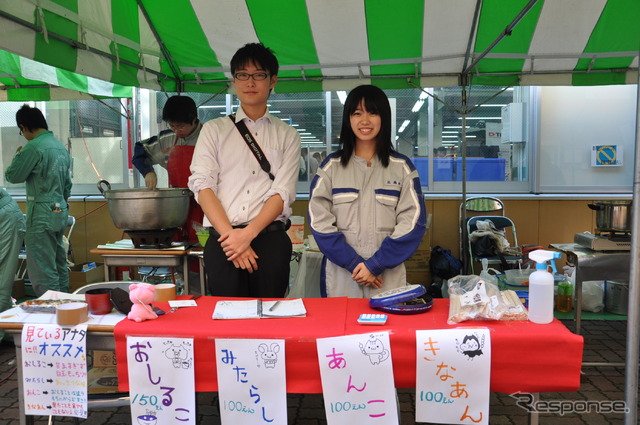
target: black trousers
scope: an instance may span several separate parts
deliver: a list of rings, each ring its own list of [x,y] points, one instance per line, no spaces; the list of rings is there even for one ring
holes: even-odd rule
[[[233,262],[228,260],[219,243],[213,236],[209,238],[206,244],[203,255],[208,281],[210,293],[215,296],[266,298],[283,298],[287,289],[289,282],[290,261],[292,253],[292,243],[285,230],[277,230],[271,232],[261,233],[252,241],[251,246],[258,256],[257,263],[259,269],[251,273],[234,266]]]

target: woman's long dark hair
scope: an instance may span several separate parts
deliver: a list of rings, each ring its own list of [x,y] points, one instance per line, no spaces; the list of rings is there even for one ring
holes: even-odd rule
[[[346,167],[355,149],[356,138],[351,126],[350,117],[364,99],[364,106],[368,112],[378,114],[381,119],[381,128],[376,140],[376,154],[384,167],[388,167],[390,154],[393,150],[391,138],[391,111],[389,102],[385,93],[378,87],[371,85],[362,85],[353,89],[347,97],[344,105],[340,141],[342,146],[341,153],[341,164]]]

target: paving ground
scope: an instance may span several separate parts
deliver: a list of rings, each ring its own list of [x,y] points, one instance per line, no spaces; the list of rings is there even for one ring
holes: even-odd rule
[[[580,389],[570,393],[544,393],[540,395],[542,400],[591,400],[617,400],[624,401],[625,371],[623,367],[584,367]],[[608,321],[591,320],[583,322],[582,332],[585,337],[584,362],[623,362],[625,355],[626,321]],[[18,400],[16,367],[14,346],[0,345],[0,425],[11,425],[18,424]],[[293,394],[288,396],[289,416],[289,425],[315,425],[326,424],[322,396],[314,394]],[[496,425],[524,425],[528,423],[527,412],[516,405],[516,400],[507,394],[492,393],[489,424]],[[580,414],[541,414],[539,424],[548,425],[620,425],[624,423],[624,414],[582,413]],[[89,418],[78,422],[84,425],[130,425],[131,421],[128,407],[90,410]],[[216,425],[221,423],[216,406],[217,400],[215,393],[199,393],[197,398],[198,408],[198,424]],[[415,424],[415,397],[412,389],[400,389],[399,394],[402,425]],[[33,417],[36,425],[48,424],[48,418]],[[75,423],[72,418],[56,418],[55,423]],[[564,322],[572,329],[573,322]]]

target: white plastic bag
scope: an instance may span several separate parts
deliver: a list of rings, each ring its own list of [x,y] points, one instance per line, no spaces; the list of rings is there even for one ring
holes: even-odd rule
[[[493,268],[488,268],[488,259],[484,258],[481,261],[483,269],[478,276],[483,279],[488,283],[492,283],[498,286],[498,279],[497,275],[501,273],[501,272]],[[490,273],[493,272],[493,274]]]
[[[602,311],[604,307],[604,281],[586,281],[582,283],[582,311],[597,312],[595,313]]]

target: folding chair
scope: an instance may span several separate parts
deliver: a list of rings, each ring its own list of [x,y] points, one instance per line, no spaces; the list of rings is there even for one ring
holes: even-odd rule
[[[477,222],[482,220],[487,221],[491,221],[497,230],[503,230],[506,238],[509,243],[510,247],[517,248],[518,246],[516,227],[512,220],[504,216],[475,216],[468,219],[466,230],[468,236],[478,229]],[[468,246],[468,254],[470,261],[471,274],[476,274],[474,270],[474,263],[484,258],[488,260],[488,265],[501,266],[504,260],[507,264],[517,264],[522,262],[522,255],[504,255],[502,259],[500,256],[494,256],[480,257],[475,255],[472,245],[471,238],[467,236]]]
[[[459,247],[460,257],[463,263],[463,271],[468,272],[473,270],[470,264],[470,259],[467,253],[468,238],[467,227],[467,222],[470,217],[479,216],[504,216],[504,204],[500,199],[493,197],[486,196],[482,197],[468,197],[464,203],[460,203],[459,210]]]

